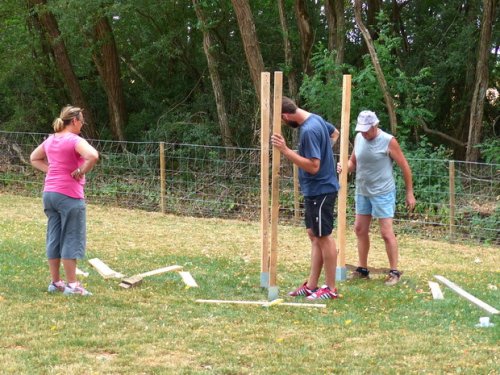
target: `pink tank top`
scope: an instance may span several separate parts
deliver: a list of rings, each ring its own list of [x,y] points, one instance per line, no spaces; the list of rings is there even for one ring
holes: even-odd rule
[[[72,133],[68,133],[62,136],[51,135],[42,143],[48,160],[49,167],[45,179],[44,192],[56,192],[73,198],[80,199],[84,199],[84,191],[85,177],[78,179],[72,178],[71,173],[83,164],[84,160],[76,150],[76,145],[82,138]]]

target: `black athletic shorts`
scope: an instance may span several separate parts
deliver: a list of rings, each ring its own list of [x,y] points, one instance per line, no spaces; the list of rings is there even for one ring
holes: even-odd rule
[[[337,192],[333,193],[315,196],[304,197],[305,211],[305,224],[307,229],[312,229],[313,234],[318,237],[326,236],[331,234],[333,230],[334,218],[334,207],[337,196]]]

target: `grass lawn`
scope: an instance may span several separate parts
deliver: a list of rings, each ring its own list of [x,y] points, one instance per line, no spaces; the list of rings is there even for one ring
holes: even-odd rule
[[[408,236],[399,236],[401,270],[405,271],[401,283],[393,287],[384,286],[382,273],[369,280],[347,281],[338,284],[342,299],[327,302],[325,310],[282,306],[218,305],[196,303],[195,299],[265,300],[268,292],[260,288],[260,223],[184,217],[89,205],[87,210],[88,232],[87,259],[98,257],[116,271],[130,275],[178,263],[191,273],[200,287],[187,289],[176,272],[146,278],[140,286],[127,290],[120,288],[117,280],[104,280],[84,259],[78,266],[91,274],[82,282],[95,295],[88,297],[46,293],[49,277],[44,248],[46,221],[40,200],[0,194],[0,374],[380,374],[427,373],[500,374],[500,317],[491,316],[494,328],[476,328],[479,318],[488,314],[441,284],[446,299],[434,302],[428,286],[435,274],[443,275],[486,303],[500,309],[500,253],[498,247],[430,241]],[[304,282],[308,271],[310,247],[304,229],[299,226],[279,226],[278,282],[281,297],[288,302],[306,302],[302,299],[286,297],[286,292]],[[373,267],[387,267],[385,250],[378,234],[374,233],[370,261]],[[349,233],[346,254],[348,264],[356,264],[355,237]]]

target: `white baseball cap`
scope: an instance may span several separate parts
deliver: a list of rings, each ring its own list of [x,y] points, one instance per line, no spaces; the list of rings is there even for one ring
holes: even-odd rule
[[[357,119],[357,124],[355,130],[361,132],[365,132],[369,131],[371,127],[377,125],[379,122],[379,120],[374,112],[367,110],[365,110],[360,112]]]

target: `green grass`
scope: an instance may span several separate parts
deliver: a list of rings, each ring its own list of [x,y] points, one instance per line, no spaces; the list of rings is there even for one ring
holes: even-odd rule
[[[383,275],[376,275],[372,280],[348,281],[338,285],[343,298],[327,302],[327,309],[308,309],[280,306],[271,307],[197,304],[196,299],[266,300],[268,293],[260,288],[260,236],[259,223],[183,217],[89,205],[87,258],[97,257],[117,271],[130,275],[177,263],[193,275],[200,287],[186,289],[177,273],[147,277],[140,286],[129,290],[120,289],[117,280],[105,280],[84,260],[78,267],[91,273],[83,282],[94,295],[89,298],[47,294],[49,278],[44,249],[46,221],[40,200],[0,194],[0,374],[349,374],[448,373],[499,374],[499,317],[492,316],[493,328],[475,328],[479,318],[488,314],[442,285],[445,300],[433,301],[427,282],[440,273],[490,305],[500,308],[499,248],[431,241],[399,235],[403,281],[392,289],[383,285]],[[278,281],[281,297],[288,301],[296,301],[284,295],[305,279],[309,263],[309,245],[303,227],[281,226],[279,230]],[[383,242],[374,234],[370,262],[373,267],[387,267]],[[349,233],[346,255],[348,264],[356,263],[355,239]]]

